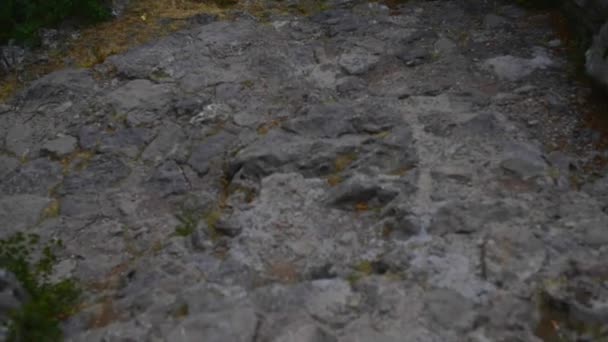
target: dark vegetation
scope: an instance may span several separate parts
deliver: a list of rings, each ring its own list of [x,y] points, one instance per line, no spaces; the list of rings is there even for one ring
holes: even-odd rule
[[[600,15],[594,17],[593,15],[581,13],[582,9],[576,4],[574,0],[514,0],[517,4],[528,9],[552,13],[550,15],[553,27],[558,36],[563,43],[572,65],[572,72],[575,77],[581,79],[586,79],[585,75],[585,53],[592,43],[592,38],[595,33],[603,23],[605,18]]]
[[[516,0],[517,3],[522,6],[530,8],[534,8],[539,9],[555,7],[560,5],[562,1],[560,0]]]
[[[109,9],[102,0],[2,0],[0,3],[0,43],[4,43],[11,39],[13,39],[19,43],[36,44],[39,40],[38,32],[42,28],[52,28],[66,23],[70,23],[76,25],[83,25],[98,22],[106,19],[110,17],[110,13]]]
[[[12,272],[20,282],[28,297],[22,307],[10,313],[9,331],[8,342],[15,342],[35,341],[40,342],[53,342],[62,340],[62,332],[60,326],[60,321],[72,314],[75,308],[80,292],[74,280],[68,279],[54,282],[49,279],[57,259],[52,250],[62,246],[60,241],[49,243],[40,248],[38,235],[27,235],[20,232],[10,237],[0,240],[0,268]]]

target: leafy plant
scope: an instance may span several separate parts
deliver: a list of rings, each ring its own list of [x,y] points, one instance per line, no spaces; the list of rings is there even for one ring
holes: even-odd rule
[[[49,342],[60,341],[62,337],[60,322],[73,313],[80,294],[80,290],[73,279],[65,279],[58,282],[50,282],[50,276],[57,259],[53,252],[54,248],[63,246],[60,240],[45,245],[37,258],[32,257],[39,242],[39,237],[34,234],[27,235],[20,232],[0,241],[0,267],[13,273],[19,281],[28,295],[27,301],[23,306],[9,314],[10,319],[8,323],[9,333],[8,342],[34,341]]]
[[[198,224],[199,220],[199,216],[195,212],[191,211],[184,211],[181,213],[174,216],[181,222],[175,229],[175,235],[184,237],[189,236],[194,232]]]
[[[103,0],[2,0],[0,3],[0,43],[4,42],[10,39],[14,39],[19,42],[34,43],[38,40],[38,31],[42,28],[56,27],[65,21],[69,20],[77,24],[84,24],[102,21],[110,17],[110,12],[108,7],[104,5]]]

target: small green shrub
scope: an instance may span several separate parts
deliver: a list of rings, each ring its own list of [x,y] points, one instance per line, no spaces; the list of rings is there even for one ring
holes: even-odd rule
[[[110,17],[110,12],[108,7],[104,5],[104,0],[2,0],[0,3],[0,43],[6,42],[10,39],[14,39],[19,42],[34,43],[38,41],[38,31],[42,28],[48,28],[55,27],[68,20],[77,24],[85,24],[102,21]]]
[[[175,229],[175,235],[184,237],[189,236],[194,232],[197,226],[200,219],[199,215],[198,215],[193,211],[183,211],[179,214],[175,215],[180,222],[180,223]]]
[[[45,342],[62,341],[62,332],[60,326],[61,321],[73,313],[80,294],[80,290],[73,279],[67,279],[57,282],[51,282],[49,278],[57,259],[53,252],[53,248],[62,246],[60,241],[45,245],[41,252],[39,257],[33,260],[32,256],[39,241],[39,236],[31,234],[18,233],[8,238],[0,240],[0,267],[13,273],[19,281],[29,296],[28,301],[20,308],[10,313],[9,331],[8,342],[36,341]]]

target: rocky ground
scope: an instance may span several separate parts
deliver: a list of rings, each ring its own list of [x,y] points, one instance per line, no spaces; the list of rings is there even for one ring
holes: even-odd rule
[[[18,231],[36,232],[46,239],[61,239],[65,246],[56,269],[55,278],[76,277],[86,290],[80,311],[64,323],[67,341],[268,341],[301,342],[476,341],[599,341],[608,337],[608,267],[608,178],[587,176],[582,166],[605,152],[590,148],[598,134],[582,128],[577,102],[587,90],[568,78],[568,62],[545,14],[528,13],[511,5],[469,1],[409,1],[396,7],[356,0],[334,0],[309,17],[275,14],[261,21],[246,13],[226,21],[202,20],[192,28],[113,57],[91,70],[62,70],[41,78],[0,109],[0,219],[3,237]]]

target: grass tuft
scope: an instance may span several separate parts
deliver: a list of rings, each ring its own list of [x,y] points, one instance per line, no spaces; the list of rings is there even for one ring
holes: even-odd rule
[[[184,211],[181,213],[176,215],[176,217],[181,223],[175,228],[175,235],[185,237],[190,236],[195,230],[197,226],[200,219],[196,213],[192,211]]]

